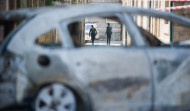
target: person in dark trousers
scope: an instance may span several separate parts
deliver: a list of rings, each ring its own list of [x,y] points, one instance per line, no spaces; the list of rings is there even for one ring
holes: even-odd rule
[[[92,45],[94,45],[95,35],[96,37],[97,33],[96,28],[94,28],[93,24],[92,27],[89,32],[89,38],[91,35]]]
[[[108,25],[106,29],[107,41],[107,45],[110,45],[110,43],[112,32],[112,26],[111,28],[110,23],[108,23]]]

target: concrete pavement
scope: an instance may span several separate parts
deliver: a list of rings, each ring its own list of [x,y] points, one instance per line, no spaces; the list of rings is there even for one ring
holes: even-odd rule
[[[94,43],[94,45],[103,46],[103,45],[107,45],[107,41],[97,40],[95,40]],[[122,42],[120,41],[110,41],[110,45],[113,46],[121,46],[122,44]],[[92,45],[91,41],[90,41],[85,44],[86,45]]]

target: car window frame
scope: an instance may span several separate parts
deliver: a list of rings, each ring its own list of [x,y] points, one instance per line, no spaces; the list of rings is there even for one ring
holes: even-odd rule
[[[138,28],[134,22],[131,18],[132,18],[129,14],[125,13],[122,13],[122,11],[119,12],[109,13],[106,14],[102,12],[100,13],[96,13],[88,14],[80,16],[74,17],[76,18],[69,19],[63,22],[61,27],[62,27],[62,31],[63,29],[66,35],[67,35],[70,40],[68,40],[70,44],[71,43],[73,44],[69,47],[72,48],[74,47],[74,43],[73,43],[72,38],[69,32],[68,25],[69,27],[69,24],[79,21],[81,18],[92,17],[103,17],[101,18],[107,17],[111,17],[115,16],[116,17],[121,21],[123,25],[127,26],[129,26],[125,28],[128,30],[129,30],[129,34],[133,36],[131,36],[132,39],[130,40],[134,41],[134,46],[140,47],[145,46],[147,45],[146,41],[143,38],[143,37]],[[131,30],[131,26],[133,29],[135,30]],[[136,31],[136,33],[133,32]]]
[[[67,38],[62,34],[62,30],[60,30],[60,26],[59,21],[54,20],[55,24],[49,23],[47,21],[43,21],[43,17],[39,16],[39,17],[31,19],[31,20],[26,23],[28,24],[26,24],[15,34],[10,42],[10,43],[7,48],[9,48],[6,50],[10,50],[10,48],[12,52],[19,54],[21,54],[27,50],[27,48],[25,48],[28,47],[32,47],[37,49],[40,50],[48,51],[53,50],[62,50],[67,48],[68,47],[67,44]],[[62,44],[60,48],[51,49],[51,48],[40,46],[40,45],[35,43],[35,40],[41,36],[42,35],[48,32],[49,31],[53,30],[51,29],[57,29],[59,34],[60,34],[61,44]],[[40,26],[40,29],[39,27],[37,28],[41,30],[40,35],[39,33],[35,33],[35,37],[32,37],[28,38],[28,40],[23,43],[19,45],[17,45],[20,50],[12,50],[14,45],[17,43],[21,42],[21,38],[23,41],[24,39],[25,41],[26,37],[20,38],[20,35],[24,34],[25,29],[26,30],[30,30],[34,28],[35,26],[35,25],[31,27],[30,28],[31,24],[37,23],[39,22],[44,22],[42,23],[47,25],[45,26],[49,26],[49,27],[42,30]],[[26,46],[26,47],[24,47],[20,47],[23,45]],[[19,38],[20,40],[19,40],[15,38]]]
[[[136,16],[143,16],[156,18],[166,20],[172,23],[173,23],[173,22],[183,26],[186,27],[190,28],[190,19],[187,18],[180,15],[175,15],[177,14],[170,12],[171,13],[167,12],[166,12],[155,10],[144,10],[146,9],[139,10],[142,8],[138,8],[140,9],[136,9],[139,11],[130,12],[130,13],[128,12],[126,13],[129,13],[132,18],[134,18]],[[172,42],[174,41],[170,41],[170,46],[172,47],[176,45]],[[148,41],[144,38],[146,37],[143,37],[147,43],[148,46],[151,47],[148,43]],[[168,46],[167,44],[163,44],[163,45]],[[138,27],[137,23],[135,23],[137,27]],[[132,20],[135,21],[134,19]]]
[[[190,20],[184,17],[170,13],[153,10],[149,10],[141,8],[137,8],[117,6],[113,5],[113,7],[109,5],[110,6],[106,5],[104,7],[100,6],[95,6],[97,7],[86,5],[88,6],[76,6],[72,8],[67,7],[70,10],[66,10],[67,8],[60,9],[56,9],[57,14],[56,12],[55,14],[55,10],[45,13],[45,12],[38,15],[34,17],[17,32],[11,39],[7,47],[7,50],[9,50],[15,53],[17,53],[19,54],[23,52],[23,50],[26,50],[26,48],[19,48],[23,45],[22,44],[18,45],[18,43],[22,42],[20,40],[20,37],[18,37],[18,33],[19,34],[32,22],[37,19],[40,20],[44,19],[50,16],[55,16],[50,19],[44,20],[47,22],[45,23],[50,22],[52,23],[48,23],[51,25],[58,25],[59,27],[59,23],[63,20],[66,20],[71,19],[77,16],[92,14],[98,13],[102,13],[102,15],[104,15],[108,13],[126,13],[130,15],[138,15],[136,14],[147,16],[151,16],[161,18],[163,18],[167,20],[170,20],[179,24],[190,27]],[[70,12],[76,10],[76,8],[78,8],[77,10],[82,10],[79,12],[77,12],[69,15]],[[14,51],[15,45],[17,42],[17,48],[22,49],[19,51]],[[65,47],[68,48],[69,48],[73,45],[68,43],[69,44]],[[62,31],[60,33],[61,37],[65,39],[66,38],[65,36],[63,37]],[[67,13],[68,15],[69,16],[65,16],[64,14],[60,16],[61,13]],[[87,12],[83,12],[86,8],[90,8]],[[63,45],[67,44],[67,43],[68,42],[63,40]],[[1,48],[1,53],[4,48],[5,48],[4,46],[2,50]],[[40,23],[38,22],[40,21],[36,22],[34,23]],[[28,39],[33,39],[31,38],[26,38]],[[19,39],[19,40],[16,40],[15,42],[15,39]],[[21,37],[24,39],[26,39],[25,38]],[[1,45],[1,47],[3,43],[4,44],[3,42]],[[54,22],[51,22],[53,20]],[[96,9],[98,10],[93,10]],[[66,12],[69,11],[68,13]],[[62,30],[62,28],[60,29]],[[105,8],[106,7],[108,8]],[[13,41],[14,40],[14,43]]]
[[[140,31],[138,27],[133,18],[134,17],[130,15],[132,14],[126,13],[124,13],[124,17],[125,21],[123,22],[127,22],[124,24],[126,24],[126,28],[128,31],[131,37],[131,40],[132,44],[136,44],[137,47],[144,47],[148,46],[148,44],[146,40],[145,41],[144,37]]]

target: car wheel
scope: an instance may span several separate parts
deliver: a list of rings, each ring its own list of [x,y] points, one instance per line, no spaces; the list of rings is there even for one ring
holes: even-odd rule
[[[49,85],[42,88],[39,92],[36,98],[35,103],[35,111],[76,111],[76,99],[74,93],[68,88],[62,84],[58,83],[54,83],[54,84]]]

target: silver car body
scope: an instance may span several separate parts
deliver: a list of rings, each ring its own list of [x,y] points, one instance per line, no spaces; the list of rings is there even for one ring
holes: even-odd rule
[[[31,19],[25,21],[24,25],[22,25],[8,37],[2,45],[1,49],[0,66],[0,76],[2,76],[3,80],[0,84],[2,90],[12,89],[13,93],[2,93],[0,100],[0,107],[8,106],[15,103],[20,104],[30,94],[29,92],[33,90],[37,90],[45,84],[55,82],[60,82],[72,88],[84,101],[88,99],[84,94],[89,94],[95,111],[119,111],[150,110],[154,109],[163,110],[171,109],[174,111],[175,109],[184,110],[184,108],[188,108],[190,99],[189,94],[190,89],[189,74],[190,53],[188,48],[162,47],[149,47],[147,43],[130,15],[138,15],[136,14],[162,18],[173,21],[186,26],[190,27],[190,20],[177,15],[153,10],[134,8],[123,7],[118,5],[86,5],[84,6],[76,6],[60,8],[53,8],[47,11],[43,11],[38,13],[33,16],[28,15]],[[93,15],[102,17],[107,16],[117,16],[124,23],[136,46],[134,47],[92,47],[74,48],[73,44],[68,31],[67,26],[71,22],[75,21],[81,17],[87,17]],[[52,29],[53,28],[57,28],[61,36],[63,47],[60,49],[50,49],[41,47],[34,43],[35,39],[42,34]],[[37,61],[41,55],[47,55],[50,59],[50,65],[46,67],[40,66]]]

